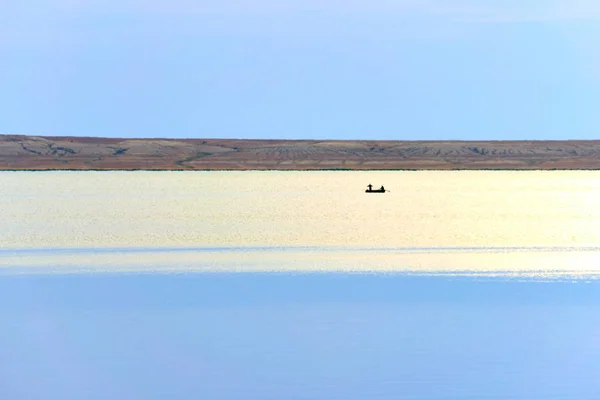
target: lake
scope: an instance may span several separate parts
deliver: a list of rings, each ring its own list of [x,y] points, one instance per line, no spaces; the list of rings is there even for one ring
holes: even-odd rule
[[[213,399],[597,399],[600,395],[600,279],[600,207],[600,171],[501,172],[497,171],[402,172],[398,171],[240,172],[59,172],[0,172],[0,360],[0,399],[208,398]],[[365,194],[366,185],[385,186],[388,194]]]

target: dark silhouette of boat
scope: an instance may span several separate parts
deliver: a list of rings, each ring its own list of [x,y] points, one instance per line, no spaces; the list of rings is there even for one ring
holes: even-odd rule
[[[372,189],[372,185],[370,183],[367,187],[369,188],[364,192],[369,193],[385,193],[386,191],[383,185],[380,189]]]

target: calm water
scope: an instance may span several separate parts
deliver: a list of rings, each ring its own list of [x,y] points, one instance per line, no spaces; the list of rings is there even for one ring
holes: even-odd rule
[[[35,173],[7,172],[0,175],[0,399],[368,399],[600,399],[600,261],[600,195],[600,172],[182,172],[61,172]],[[392,190],[384,195],[366,195],[363,188],[369,183]]]
[[[12,272],[140,271],[398,271],[419,273],[514,274],[542,277],[596,275],[600,267],[600,172],[542,172],[48,172],[44,173],[0,172],[1,191],[0,196],[0,270]],[[364,194],[367,183],[377,186],[384,184],[392,192],[383,194]]]

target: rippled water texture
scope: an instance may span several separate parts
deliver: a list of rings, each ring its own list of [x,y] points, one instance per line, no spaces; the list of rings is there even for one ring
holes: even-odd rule
[[[588,171],[507,172],[503,171],[403,172],[391,171],[376,172],[322,171],[318,172],[0,172],[0,220],[0,267],[5,273],[106,271],[110,272],[203,271],[384,271],[427,274],[507,275],[545,277],[595,277],[600,270],[600,172]],[[364,194],[368,183],[391,190],[384,194]]]
[[[599,209],[600,172],[20,172],[2,172],[0,182],[0,399],[164,399],[277,400],[282,399],[537,400],[600,399],[600,350]],[[364,194],[368,183],[392,190],[384,194]]]

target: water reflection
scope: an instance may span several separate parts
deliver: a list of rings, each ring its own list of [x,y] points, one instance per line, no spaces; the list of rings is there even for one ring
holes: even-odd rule
[[[208,248],[126,248],[34,249],[0,250],[0,272],[4,274],[39,273],[75,273],[94,272],[122,273],[143,272],[166,273],[205,272],[371,272],[400,273],[416,275],[455,275],[521,277],[544,279],[597,279],[600,275],[600,248],[590,247],[449,248],[382,248],[374,249],[339,247],[283,247],[212,247]]]
[[[0,398],[7,399],[73,398],[216,399],[461,399],[590,400],[599,398],[600,305],[600,208],[595,206],[600,192],[600,172],[501,172],[145,173],[51,173],[0,173],[0,316]],[[382,181],[391,192],[374,196],[363,193],[363,184]]]
[[[587,284],[523,282],[374,274],[216,274],[156,275],[73,275],[0,277],[0,326],[2,399],[87,398],[197,399],[199,395],[212,399],[383,399],[398,398],[414,400],[464,399],[521,399],[526,400],[597,399],[600,349],[600,292],[597,281]]]
[[[1,172],[0,215],[0,268],[4,273],[79,272],[293,271],[398,272],[422,274],[490,274],[530,276],[594,276],[599,268],[600,218],[600,171],[549,171],[545,172],[467,171],[431,172],[364,171],[350,172]],[[381,181],[392,192],[375,195],[364,194],[364,184]]]
[[[468,247],[593,246],[600,243],[600,209],[597,204],[600,193],[600,172],[590,171],[507,172],[503,171],[405,172],[383,171],[341,172],[93,172],[0,173],[1,192],[0,197],[0,248],[85,247],[322,246],[393,247]],[[381,182],[392,192],[378,195],[364,194],[364,186],[369,182]]]

